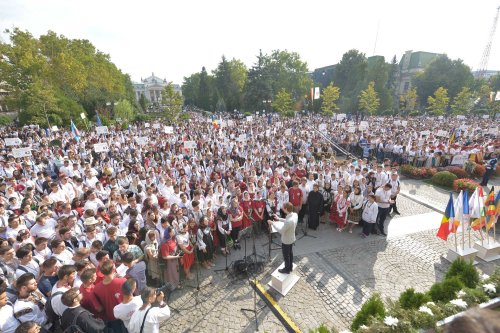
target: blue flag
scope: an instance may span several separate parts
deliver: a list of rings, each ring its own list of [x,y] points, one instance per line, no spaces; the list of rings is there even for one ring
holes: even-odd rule
[[[76,141],[79,141],[80,137],[80,135],[78,130],[72,120],[71,121],[71,131]]]
[[[102,123],[100,118],[97,112],[96,113],[96,121],[98,126],[102,126]]]

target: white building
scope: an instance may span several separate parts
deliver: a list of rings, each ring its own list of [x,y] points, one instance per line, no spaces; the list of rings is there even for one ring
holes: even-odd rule
[[[151,103],[158,103],[161,99],[161,93],[166,85],[169,83],[166,79],[162,79],[156,76],[152,72],[152,75],[144,79],[141,78],[141,83],[133,83],[136,99],[139,100],[141,95],[144,95],[147,100]],[[176,84],[173,84],[174,91],[182,93],[180,85]]]

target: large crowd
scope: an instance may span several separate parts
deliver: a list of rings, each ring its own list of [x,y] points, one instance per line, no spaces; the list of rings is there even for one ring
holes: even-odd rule
[[[469,120],[428,118],[401,119],[372,117],[361,122],[344,118],[304,117],[290,119],[268,116],[234,119],[224,116],[214,120],[191,114],[191,118],[172,127],[159,122],[133,124],[124,129],[116,125],[99,134],[95,131],[45,130],[37,126],[5,127],[0,132],[0,193],[0,332],[31,332],[40,326],[42,330],[55,331],[77,326],[84,332],[158,332],[158,324],[171,316],[165,297],[166,289],[150,288],[167,285],[169,289],[182,288],[184,280],[193,280],[192,268],[195,263],[208,270],[213,267],[215,258],[241,249],[239,233],[246,228],[269,233],[267,221],[275,214],[284,216],[283,207],[289,202],[305,227],[316,230],[320,223],[332,224],[340,232],[359,232],[361,237],[386,234],[385,219],[390,214],[398,214],[397,199],[400,188],[398,166],[407,163],[435,166],[451,164],[456,156],[476,155],[479,161],[493,157],[500,147],[490,119]],[[31,148],[20,157],[19,146],[6,145],[6,138],[19,138],[22,146]],[[338,158],[336,147],[347,150],[349,156]]]

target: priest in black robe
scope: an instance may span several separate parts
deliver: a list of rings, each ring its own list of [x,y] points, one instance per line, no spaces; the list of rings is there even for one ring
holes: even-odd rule
[[[323,197],[319,191],[319,187],[318,184],[313,184],[313,191],[308,194],[307,202],[308,212],[308,227],[311,229],[316,230],[319,225],[320,216],[323,214],[324,205],[323,201]]]

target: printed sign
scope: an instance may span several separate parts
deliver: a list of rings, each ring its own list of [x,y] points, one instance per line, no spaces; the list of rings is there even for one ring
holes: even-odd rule
[[[441,120],[445,117],[442,116],[438,116],[438,120]]]
[[[31,150],[33,150],[29,147],[25,147],[23,148],[13,148],[12,151],[12,155],[16,158],[22,158],[28,156],[32,156]]]
[[[369,126],[368,122],[366,121],[361,121],[360,124],[360,126],[362,126],[366,128],[370,127]]]
[[[424,131],[421,131],[420,134],[421,136],[425,136],[423,135],[428,136],[430,135],[430,131],[428,130]]]
[[[108,134],[108,127],[106,126],[97,126],[96,129],[97,134],[100,135],[104,134]]]
[[[457,119],[462,120],[466,119],[466,117],[462,115],[457,115]]]
[[[488,134],[495,135],[497,135],[498,131],[498,128],[494,127],[492,129],[491,127],[488,131]]]
[[[5,138],[4,141],[6,146],[12,146],[21,145],[22,143],[22,141],[18,138]]]
[[[58,131],[58,127],[55,125],[51,127],[51,130],[54,131]]]
[[[401,121],[401,125],[404,127],[408,126],[407,125],[407,121]]]
[[[153,129],[160,129],[160,124],[159,123],[155,123],[154,125],[153,123]]]
[[[135,140],[137,144],[142,145],[147,145],[149,140],[149,138],[147,137],[136,137]]]
[[[240,134],[237,140],[238,141],[242,142],[246,141],[247,137],[246,134]]]
[[[94,150],[96,153],[101,152],[108,152],[109,150],[108,144],[106,143],[97,143],[99,144],[94,144]]]
[[[286,129],[284,133],[285,135],[290,136],[292,134],[292,130],[290,129]]]
[[[184,148],[187,149],[195,149],[197,146],[195,141],[185,141],[184,144]]]
[[[396,126],[400,126],[401,125],[401,121],[397,120],[396,121],[395,120],[393,124]]]
[[[443,130],[439,130],[437,134],[436,135],[436,136],[441,137],[449,137],[449,133],[447,131]]]
[[[173,127],[171,126],[165,126],[164,128],[164,132],[167,134],[173,134]]]
[[[489,117],[489,115],[483,115],[482,118],[484,119],[488,119]]]
[[[145,123],[144,126],[145,128],[149,128],[150,126],[150,124],[149,123]]]
[[[356,129],[354,128],[356,127],[349,127],[348,130],[349,133],[354,133]]]
[[[451,165],[462,165],[468,160],[468,156],[466,155],[455,155],[452,160]]]
[[[343,114],[339,114],[336,116],[336,120],[338,121],[341,121],[346,118],[346,114],[342,113]]]
[[[253,116],[247,116],[246,119],[246,121],[251,122],[253,120]]]

